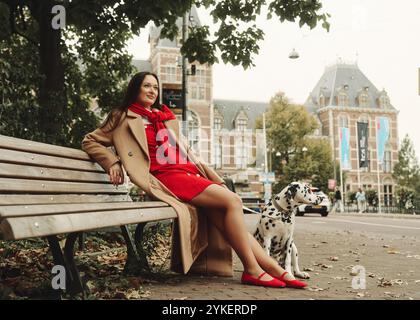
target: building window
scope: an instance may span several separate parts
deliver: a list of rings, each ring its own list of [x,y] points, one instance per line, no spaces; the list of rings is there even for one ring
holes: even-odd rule
[[[214,129],[217,130],[221,130],[222,128],[222,119],[218,117],[216,118],[214,118]]]
[[[242,131],[246,129],[247,127],[247,120],[245,119],[237,119],[236,122],[236,129]]]
[[[385,109],[389,107],[389,98],[386,93],[384,93],[380,96],[379,101],[379,106],[380,108],[384,108]]]
[[[199,123],[198,117],[195,112],[190,111],[188,117],[188,140],[189,146],[194,152],[198,153],[199,151],[199,142],[200,138]]]
[[[363,92],[363,93],[360,94],[358,99],[359,101],[359,106],[362,107],[369,107],[369,96],[368,94]]]
[[[340,92],[338,96],[338,106],[349,106],[349,102],[348,95],[344,92]]]
[[[214,156],[214,160],[215,168],[218,169],[222,168],[222,145],[219,140],[219,138],[218,136],[214,144],[214,148],[213,152]]]
[[[197,100],[197,87],[195,86],[191,86],[190,89],[190,98],[195,100],[196,98]]]
[[[383,167],[383,171],[387,173],[391,172],[391,151],[387,150],[384,153]]]
[[[199,86],[198,89],[198,99],[201,100],[205,100],[205,87],[201,86]]]
[[[248,161],[248,146],[244,141],[243,137],[239,137],[236,142],[235,145],[235,156],[236,168],[239,169],[246,169]]]
[[[205,86],[206,82],[206,70],[202,69],[197,69],[196,72],[195,79],[198,85]]]
[[[163,66],[162,69],[162,75],[165,82],[170,83],[176,82],[176,74],[177,68],[174,66]]]
[[[391,184],[384,184],[383,188],[384,204],[386,206],[392,206],[393,202],[393,197],[392,193],[393,189]]]
[[[341,115],[339,118],[339,125],[340,129],[342,127],[348,128],[349,127],[348,118],[347,116]]]

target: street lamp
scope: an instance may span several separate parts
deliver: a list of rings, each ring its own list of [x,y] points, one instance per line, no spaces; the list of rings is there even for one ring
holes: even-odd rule
[[[289,58],[291,59],[295,59],[299,58],[299,55],[297,51],[293,48],[292,52],[289,54]]]

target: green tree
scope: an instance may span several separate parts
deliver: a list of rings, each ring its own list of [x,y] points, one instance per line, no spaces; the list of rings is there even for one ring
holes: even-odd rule
[[[216,32],[211,35],[208,26],[197,26],[191,29],[188,38],[182,46],[182,51],[192,61],[213,63],[217,62],[216,52],[220,52],[222,61],[247,68],[253,65],[252,58],[259,53],[258,42],[263,39],[263,32],[255,23],[256,17],[261,14],[262,7],[267,6],[268,18],[276,16],[282,21],[298,21],[301,27],[305,25],[314,28],[320,21],[325,29],[329,29],[328,14],[321,12],[322,6],[319,0],[274,1],[210,0],[168,0],[164,1],[146,0],[70,0],[66,1],[52,0],[0,0],[0,62],[10,67],[6,75],[8,83],[13,82],[13,91],[2,88],[0,133],[39,140],[62,145],[79,146],[82,133],[94,127],[96,120],[87,107],[90,100],[94,97],[103,111],[108,111],[118,103],[127,78],[133,71],[130,63],[131,59],[125,48],[128,40],[151,21],[162,28],[161,37],[173,38],[179,33],[175,21],[193,6],[204,6],[210,11],[215,23],[219,25]],[[53,8],[61,4],[66,10],[66,28],[52,29]]]
[[[327,191],[328,181],[333,175],[333,165],[330,147],[328,141],[322,139],[310,137],[318,126],[317,121],[303,106],[292,104],[283,92],[278,92],[271,100],[269,109],[267,110],[266,119],[267,143],[269,150],[275,149],[275,152],[270,154],[272,158],[272,169],[276,174],[277,182],[273,189],[276,193],[289,183],[296,180],[306,180],[325,191]],[[256,127],[262,129],[262,118],[257,120]],[[277,151],[281,154],[276,155]]]
[[[420,169],[413,145],[408,135],[406,135],[402,141],[400,149],[398,153],[398,161],[395,165],[393,169],[393,176],[399,186],[405,188],[409,190],[414,190],[418,196],[420,193]]]

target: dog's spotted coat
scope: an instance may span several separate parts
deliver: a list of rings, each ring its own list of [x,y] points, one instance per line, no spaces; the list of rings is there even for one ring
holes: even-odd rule
[[[271,200],[267,204],[263,210],[262,215],[255,231],[254,236],[261,245],[266,251],[270,255],[287,271],[297,277],[304,278],[310,278],[309,274],[305,272],[301,272],[298,265],[298,252],[295,244],[293,240],[293,235],[295,220],[295,211],[298,206],[302,204],[318,204],[322,202],[323,198],[312,193],[310,188],[307,184],[292,182]]]

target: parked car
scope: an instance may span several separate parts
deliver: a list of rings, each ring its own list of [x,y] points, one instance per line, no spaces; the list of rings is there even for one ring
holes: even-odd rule
[[[297,209],[296,214],[298,216],[302,216],[306,213],[318,213],[322,215],[320,216],[326,217],[330,211],[331,209],[331,203],[327,195],[318,188],[313,187],[312,186],[311,191],[317,195],[325,197],[324,198],[324,199],[319,205],[307,204],[300,205]]]

